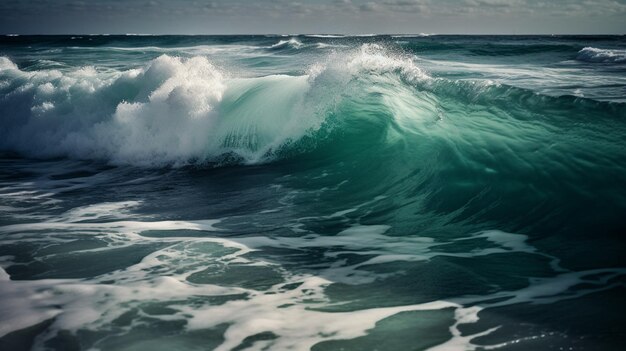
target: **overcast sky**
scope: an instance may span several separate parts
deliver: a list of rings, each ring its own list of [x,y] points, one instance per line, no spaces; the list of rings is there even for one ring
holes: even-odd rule
[[[107,33],[176,34],[335,33],[359,34],[370,33],[442,33],[474,34],[481,33],[522,34],[544,33],[549,34],[571,33],[592,34],[601,33],[626,34],[626,0],[388,0],[380,1],[358,0],[322,0],[300,1],[274,0],[82,0],[0,0],[0,32],[6,34],[74,34]]]

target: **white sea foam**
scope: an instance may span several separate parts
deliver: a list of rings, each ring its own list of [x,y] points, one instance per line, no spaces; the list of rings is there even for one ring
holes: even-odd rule
[[[381,46],[377,44],[364,44],[356,50],[346,55],[345,53],[336,53],[332,55],[324,62],[313,66],[309,69],[310,79],[316,79],[319,75],[323,74],[335,76],[337,80],[348,79],[355,77],[364,76],[370,73],[378,75],[397,72],[401,74],[403,78],[416,81],[430,78],[414,63],[411,57],[391,55]]]
[[[336,44],[324,43],[316,43],[315,45],[316,47],[321,49],[334,48],[345,48],[349,46],[345,45]]]
[[[591,47],[585,47],[579,51],[576,59],[580,61],[592,62],[603,63],[621,63],[626,62],[626,50],[612,49],[602,49]]]
[[[261,251],[267,246],[295,249],[345,247],[348,252],[382,256],[386,253],[401,252],[426,259],[439,255],[473,257],[482,253],[476,251],[455,254],[437,250],[437,243],[429,238],[396,238],[386,235],[391,228],[383,225],[356,225],[342,231],[332,238],[310,235],[299,237],[225,239],[209,235],[219,229],[220,220],[188,221],[142,221],[118,220],[102,222],[106,218],[124,218],[140,202],[121,202],[96,204],[73,209],[59,217],[34,223],[24,223],[0,227],[4,245],[19,235],[23,239],[39,237],[46,232],[48,242],[62,242],[69,233],[100,236],[110,243],[109,247],[76,251],[75,254],[103,251],[126,245],[157,243],[168,244],[144,257],[139,263],[98,276],[80,279],[48,279],[28,281],[11,281],[4,270],[0,270],[0,311],[0,336],[49,320],[51,324],[46,331],[35,340],[35,348],[39,348],[59,331],[100,330],[122,334],[129,332],[131,327],[116,327],[114,322],[125,314],[157,303],[168,308],[171,313],[145,316],[140,313],[136,318],[146,317],[153,321],[182,321],[187,331],[208,329],[227,324],[224,340],[216,350],[230,350],[242,344],[246,338],[263,333],[275,334],[275,339],[258,341],[249,346],[249,350],[278,349],[308,350],[318,342],[350,339],[365,335],[382,320],[402,312],[454,309],[454,321],[450,329],[450,339],[432,350],[471,349],[480,348],[471,339],[494,332],[497,327],[470,334],[459,332],[459,325],[479,322],[479,313],[487,308],[524,303],[550,303],[608,289],[620,284],[616,277],[626,274],[623,269],[600,269],[578,272],[569,272],[532,280],[523,289],[476,296],[461,296],[443,301],[439,300],[393,307],[367,308],[344,312],[328,312],[323,309],[334,305],[326,295],[326,288],[341,274],[326,274],[334,270],[340,271],[347,266],[339,260],[320,275],[292,273],[277,264],[247,254],[253,251]],[[279,281],[264,289],[224,285],[214,282],[194,282],[193,275],[222,270],[232,265],[271,271],[279,275]],[[500,250],[484,249],[484,254],[520,252],[533,253],[537,250],[524,241],[527,236],[497,231],[488,231],[472,235],[469,239],[486,239]],[[198,236],[146,236],[146,231],[163,232],[200,231],[208,235]],[[200,297],[229,296],[223,304],[191,302]],[[0,262],[4,268],[10,263],[12,257],[1,257]],[[92,215],[93,211],[104,212],[106,216]],[[493,348],[499,345],[488,345],[481,348]]]
[[[217,68],[203,57],[183,59],[163,55],[152,62],[146,67],[122,72],[102,72],[92,67],[66,72],[55,70],[23,72],[7,58],[0,58],[0,76],[10,81],[4,90],[5,98],[0,104],[0,111],[3,115],[0,147],[39,157],[66,155],[71,157],[106,159],[114,163],[146,165],[182,164],[195,160],[201,161],[228,152],[234,152],[251,163],[261,159],[272,149],[292,140],[296,140],[318,123],[302,104],[304,95],[309,88],[306,77],[272,76],[256,79],[229,79]],[[238,99],[247,97],[249,104],[240,104]],[[224,108],[223,101],[234,103],[230,108]],[[282,109],[280,114],[276,114],[277,106]],[[247,91],[258,91],[252,95]]]
[[[272,45],[268,48],[274,49],[286,47],[294,48],[295,49],[299,49],[301,48],[305,45],[297,39],[295,38],[291,38],[288,40],[281,40],[275,44]]]
[[[8,70],[6,71],[13,70],[18,70],[18,68],[16,64],[12,62],[9,58],[2,56],[0,56],[0,70]]]

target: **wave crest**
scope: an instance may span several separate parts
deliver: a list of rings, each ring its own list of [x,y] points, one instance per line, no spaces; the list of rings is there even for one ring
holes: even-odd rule
[[[336,53],[330,56],[325,62],[314,65],[308,70],[312,80],[323,74],[330,74],[336,77],[350,78],[356,76],[360,76],[372,74],[376,75],[393,74],[398,74],[403,78],[411,82],[415,82],[430,78],[427,74],[414,63],[411,57],[400,55],[392,55],[383,46],[376,44],[363,44],[359,49],[354,51],[347,55],[344,53]]]
[[[413,92],[407,83],[428,77],[408,57],[394,56],[378,45],[367,44],[355,51],[332,54],[326,62],[312,66],[306,75],[298,76],[276,75],[254,78],[229,77],[204,57],[180,58],[163,55],[141,68],[124,71],[105,70],[91,67],[63,71],[59,70],[22,71],[6,57],[0,61],[0,80],[5,82],[0,88],[3,98],[0,102],[0,149],[15,151],[31,157],[52,157],[65,156],[84,159],[102,159],[117,164],[129,164],[150,166],[179,165],[219,160],[228,154],[245,163],[265,162],[274,158],[279,151],[320,129],[341,103],[358,100],[367,94],[376,93],[394,100],[393,95],[410,100]],[[364,110],[382,104],[381,99],[368,100],[359,107]],[[389,109],[392,105],[379,108]]]
[[[618,50],[602,49],[591,47],[585,47],[578,52],[576,59],[580,61],[590,62],[597,63],[621,63],[626,62],[626,50]]]
[[[305,46],[304,45],[304,44],[297,39],[295,38],[291,38],[288,40],[281,40],[275,44],[271,45],[268,49],[280,49],[284,48],[299,49]]]

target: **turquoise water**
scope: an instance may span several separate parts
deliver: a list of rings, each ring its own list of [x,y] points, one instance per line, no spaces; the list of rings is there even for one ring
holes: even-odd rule
[[[624,336],[626,172],[626,40],[620,36],[359,36],[90,36],[0,37],[0,349],[5,350],[526,350],[620,350]]]

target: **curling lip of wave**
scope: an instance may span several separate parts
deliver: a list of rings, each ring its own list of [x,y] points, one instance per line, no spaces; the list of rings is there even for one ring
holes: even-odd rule
[[[576,59],[580,61],[600,63],[622,63],[626,62],[626,50],[608,49],[602,49],[591,47],[585,47],[578,52]]]

